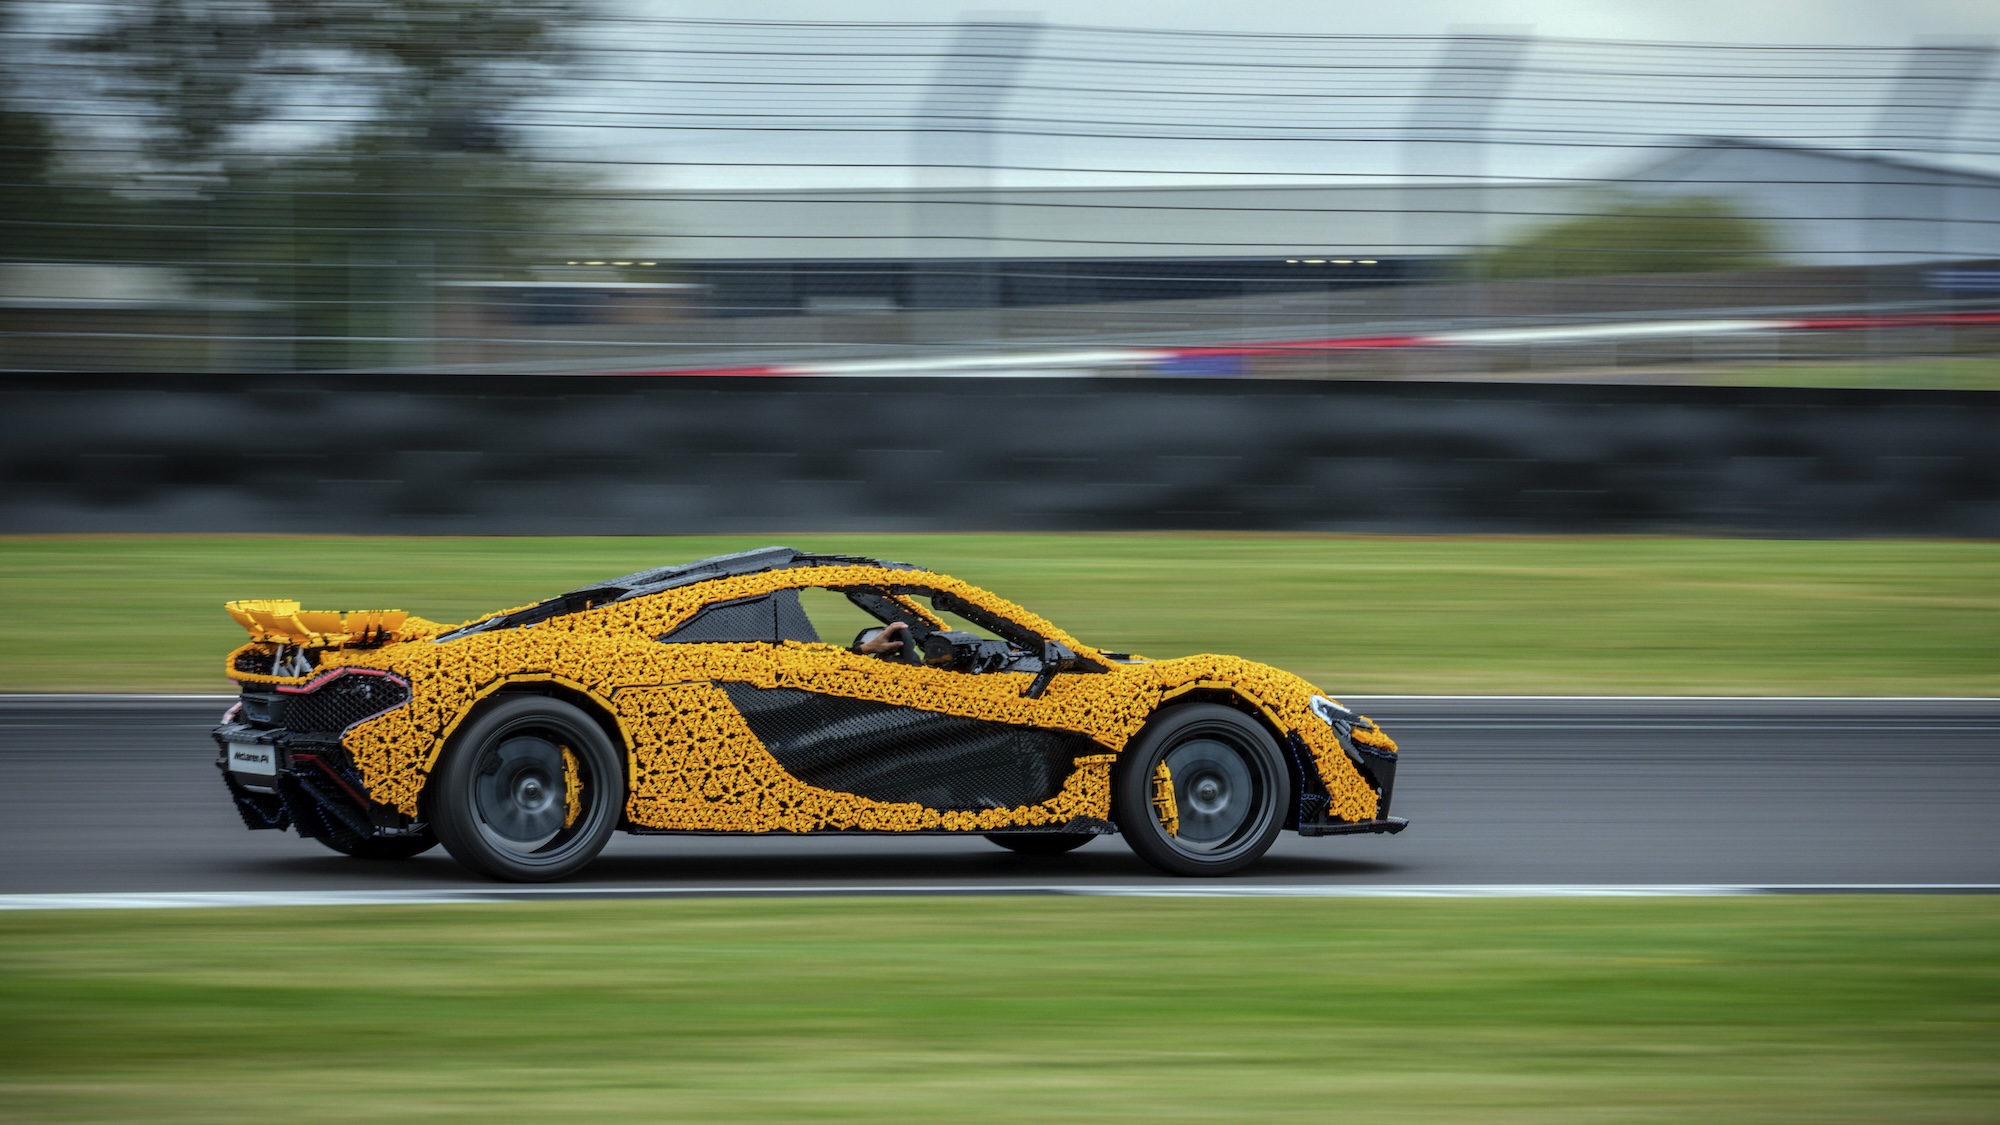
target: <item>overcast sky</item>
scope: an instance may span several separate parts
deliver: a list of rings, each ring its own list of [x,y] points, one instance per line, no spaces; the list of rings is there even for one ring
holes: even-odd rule
[[[1864,57],[1561,46],[1552,39],[1694,44],[1902,48],[1919,39],[2000,41],[2000,0],[1222,0],[1046,0],[1042,3],[939,4],[928,0],[602,0],[604,7],[667,22],[608,22],[601,31],[617,80],[576,86],[565,126],[539,132],[547,151],[585,163],[599,182],[674,187],[902,186],[923,175],[901,166],[952,163],[905,130],[962,19],[1046,25],[998,112],[1009,122],[989,155],[1001,184],[1045,184],[1276,176],[1393,178],[1410,170],[1400,131],[1443,43],[1327,43],[1123,36],[1060,31],[1080,27],[1315,36],[1440,36],[1463,31],[1506,31],[1539,40],[1490,119],[1485,162],[1431,174],[1519,177],[1617,175],[1689,136],[1737,136],[1839,148],[1874,148],[1872,129],[1906,56],[1894,49]],[[2000,74],[1987,74],[1937,158],[1985,169],[2000,159]],[[685,24],[688,20],[883,23],[884,29]]]
[[[1466,25],[1515,25],[1546,36],[1740,43],[1901,45],[1920,35],[2000,36],[2000,0],[1476,0],[1192,0],[1178,4],[1149,0],[1063,0],[1034,4],[949,5],[922,0],[722,0],[634,0],[654,13],[717,18],[947,22],[966,12],[1011,9],[1033,13],[1052,23],[1215,30],[1410,35],[1442,33]]]

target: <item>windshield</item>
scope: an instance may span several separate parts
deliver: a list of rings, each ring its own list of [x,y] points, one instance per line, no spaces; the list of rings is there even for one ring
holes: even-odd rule
[[[858,565],[903,570],[916,570],[909,564],[854,556],[807,554],[788,547],[774,546],[716,556],[692,562],[637,572],[568,592],[519,610],[483,619],[435,637],[439,643],[494,630],[522,627],[620,601],[711,580],[796,567]]]

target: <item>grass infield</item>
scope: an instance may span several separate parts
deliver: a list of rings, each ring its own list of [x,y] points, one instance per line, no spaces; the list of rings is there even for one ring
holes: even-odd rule
[[[1737,366],[1723,364],[1682,367],[1671,381],[1713,385],[1848,388],[1974,390],[2000,390],[2000,357],[1988,355],[1947,358],[1826,361],[1799,360],[1784,363]]]
[[[1161,658],[1207,651],[1246,655],[1298,673],[1337,693],[2000,694],[2000,542],[1729,540],[1725,539],[994,534],[664,538],[0,537],[0,691],[227,691],[220,660],[243,636],[219,607],[233,597],[294,597],[317,609],[400,608],[450,622],[642,568],[781,540],[804,549],[908,559],[977,583],[1044,614],[1091,643]]]
[[[1968,1122],[2000,1119],[2000,898],[1967,896],[1558,901],[912,899],[734,900],[470,907],[33,913],[0,917],[0,1116],[10,1121],[295,1122],[1021,1121],[1025,1120],[1487,1122],[1609,1121]]]

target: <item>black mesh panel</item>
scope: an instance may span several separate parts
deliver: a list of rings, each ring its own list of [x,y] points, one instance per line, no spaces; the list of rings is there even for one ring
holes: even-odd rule
[[[1095,742],[1079,734],[997,724],[909,708],[785,689],[760,689],[740,684],[720,684],[755,733],[787,772],[813,786],[889,802],[913,802],[941,810],[974,810],[1035,804],[1054,797],[1073,768],[1073,758],[1103,752]]]
[[[408,689],[398,681],[381,676],[348,674],[338,677],[312,691],[302,694],[280,693],[281,708],[275,710],[274,717],[287,731],[304,734],[337,734],[356,723],[409,701]]]

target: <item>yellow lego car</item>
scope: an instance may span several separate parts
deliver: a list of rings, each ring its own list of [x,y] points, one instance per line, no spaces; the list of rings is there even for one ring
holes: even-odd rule
[[[242,695],[214,733],[223,778],[248,828],[295,830],[349,856],[405,859],[440,843],[467,868],[503,880],[561,879],[591,862],[615,829],[635,833],[975,833],[1020,853],[1061,853],[1116,831],[1149,863],[1176,875],[1223,875],[1255,862],[1285,828],[1307,835],[1398,832],[1406,822],[1387,816],[1397,758],[1393,740],[1298,677],[1247,660],[1211,654],[1159,661],[1091,648],[1036,615],[960,580],[900,563],[771,547],[635,573],[452,627],[393,611],[313,612],[286,601],[233,601],[227,610],[251,635],[226,661]],[[849,644],[821,637],[858,625]]]

